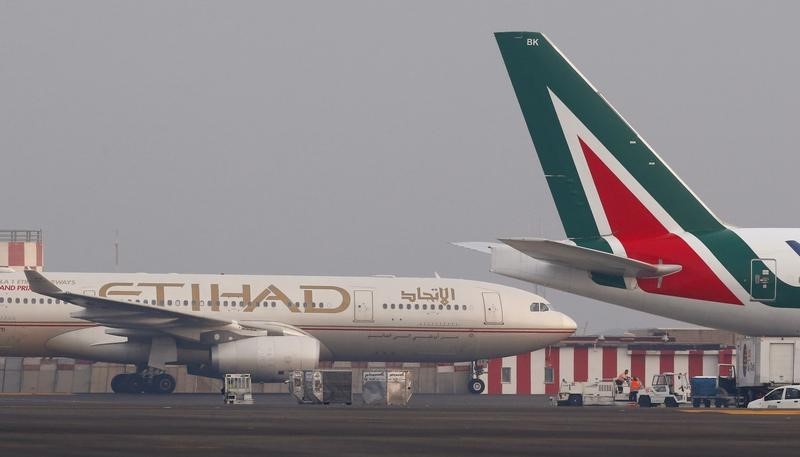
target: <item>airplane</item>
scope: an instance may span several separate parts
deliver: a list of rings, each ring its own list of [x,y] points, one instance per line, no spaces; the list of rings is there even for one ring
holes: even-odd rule
[[[472,361],[473,376],[468,389],[477,394],[485,388],[475,361],[532,351],[555,343],[574,333],[577,324],[567,316],[552,309],[546,299],[521,289],[471,280],[435,278],[148,274],[49,273],[45,274],[29,268],[22,273],[0,268],[0,356],[63,357],[136,365],[136,373],[115,375],[110,384],[116,393],[171,393],[177,383],[164,369],[169,365],[186,365],[190,374],[218,378],[228,373],[250,373],[254,381],[277,382],[287,379],[291,370],[314,369],[320,361],[455,362]]]
[[[494,34],[567,238],[559,241],[532,237],[507,237],[495,242],[455,243],[491,255],[491,272],[677,320],[757,336],[800,336],[800,229],[732,227],[716,216],[602,95],[544,34],[532,32],[504,32]]]

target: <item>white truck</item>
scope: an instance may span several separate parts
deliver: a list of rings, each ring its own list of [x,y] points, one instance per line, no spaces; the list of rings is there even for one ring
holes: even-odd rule
[[[652,407],[662,405],[669,407],[677,407],[682,404],[688,403],[690,399],[690,387],[686,374],[667,372],[653,376],[651,385],[640,390],[635,400],[630,394],[630,383],[624,383],[619,387],[614,380],[598,380],[583,382],[574,382],[562,381],[557,402],[557,406],[580,406],[611,405],[625,403],[635,403],[642,407]]]
[[[625,383],[619,388],[614,380],[604,380],[596,379],[592,381],[580,382],[569,382],[565,380],[561,381],[557,402],[557,406],[594,406],[601,405],[606,406],[631,401],[629,384]]]
[[[740,401],[739,406],[745,406],[751,401],[762,397],[772,389],[781,385],[800,384],[800,337],[742,337],[737,342],[735,383]]]
[[[650,386],[639,392],[638,399],[638,405],[641,407],[650,407],[662,405],[666,407],[677,407],[682,404],[689,404],[691,396],[691,389],[688,377],[685,373],[678,373],[667,372],[654,375]]]

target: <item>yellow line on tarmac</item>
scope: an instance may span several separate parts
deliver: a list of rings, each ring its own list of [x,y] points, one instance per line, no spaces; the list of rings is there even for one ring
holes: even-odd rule
[[[719,408],[715,409],[680,409],[681,412],[692,413],[710,413],[734,415],[800,415],[800,410],[794,409],[795,410],[785,409],[724,409]]]

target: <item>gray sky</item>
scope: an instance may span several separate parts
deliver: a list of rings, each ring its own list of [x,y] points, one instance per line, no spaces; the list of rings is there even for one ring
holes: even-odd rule
[[[543,31],[551,38],[720,217],[738,226],[797,226],[795,136],[799,102],[796,27],[799,5],[788,2],[460,2],[247,2],[113,1],[29,2],[0,0],[0,154],[3,173],[3,228],[42,228],[45,232],[47,269],[54,271],[112,271],[114,230],[120,229],[121,271],[360,275],[442,275],[499,282],[533,290],[535,286],[489,274],[487,258],[449,245],[449,241],[492,240],[500,236],[538,235],[564,237],[492,33],[507,30]],[[682,324],[548,289],[546,297],[590,330]]]

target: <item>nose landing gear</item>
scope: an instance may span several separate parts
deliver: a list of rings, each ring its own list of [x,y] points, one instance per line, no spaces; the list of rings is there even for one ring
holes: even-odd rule
[[[114,393],[143,393],[166,394],[172,393],[177,385],[174,377],[159,369],[147,367],[134,373],[126,373],[117,375],[112,378],[111,384],[111,388]]]
[[[469,382],[468,388],[471,393],[475,394],[479,394],[483,392],[485,388],[485,382],[479,378],[484,373],[484,369],[482,364],[478,361],[472,361],[471,364],[471,378]]]

